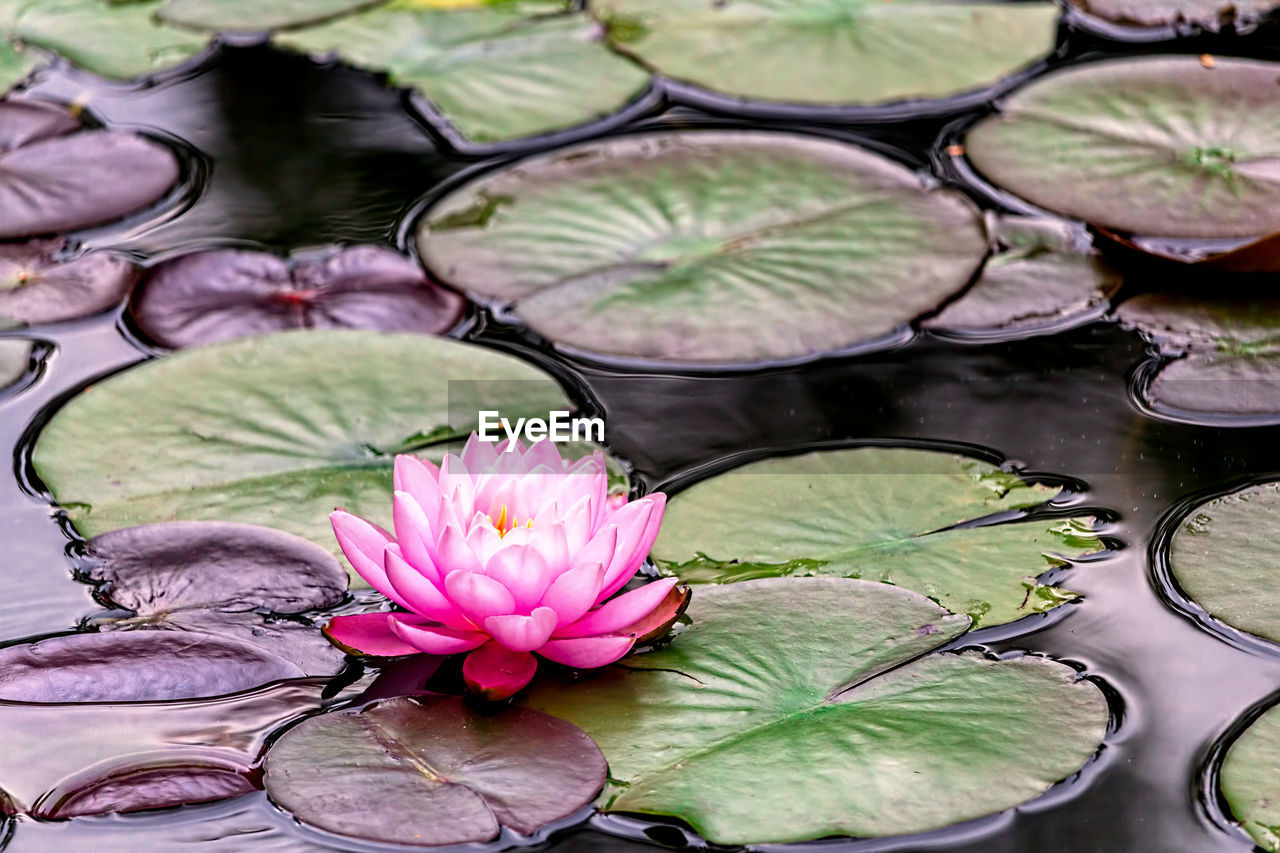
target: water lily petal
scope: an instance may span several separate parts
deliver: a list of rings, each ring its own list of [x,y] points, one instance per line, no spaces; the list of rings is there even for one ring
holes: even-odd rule
[[[604,636],[566,639],[553,639],[537,650],[538,654],[552,661],[576,668],[583,669],[597,668],[615,662],[627,654],[634,644],[634,638],[618,636]]]
[[[548,528],[533,528],[534,535],[531,542],[538,550],[543,557],[547,564],[552,578],[557,577],[570,568],[570,553],[564,525],[557,521]]]
[[[468,439],[461,454],[461,458],[470,472],[477,473],[496,464],[497,450],[495,443],[481,440],[477,433],[473,432]]]
[[[488,617],[484,622],[484,629],[493,636],[494,640],[511,651],[526,652],[534,651],[546,643],[556,626],[557,619],[555,611],[548,607],[538,607],[528,616],[514,614]]]
[[[603,582],[604,568],[602,563],[597,562],[575,567],[565,572],[554,580],[543,595],[541,604],[553,609],[557,615],[557,628],[567,626],[580,619],[596,602]]]
[[[383,657],[393,657],[419,653],[419,649],[400,639],[392,629],[392,614],[384,612],[370,613],[333,617],[323,629],[323,634],[347,653]]]
[[[619,528],[618,545],[613,558],[606,571],[603,595],[607,597],[612,595],[631,579],[648,554],[657,533],[657,525],[651,524],[656,509],[660,520],[661,510],[649,496],[631,502],[614,513],[611,519]]]
[[[455,629],[468,630],[476,629],[431,580],[403,559],[400,548],[393,544],[388,546],[385,553],[384,567],[390,583],[410,610]]]
[[[390,535],[379,527],[359,517],[342,510],[336,510],[329,515],[335,535],[344,554],[356,572],[375,589],[402,606],[411,609],[406,603],[399,599],[387,578],[383,566],[383,553],[388,543],[394,541]]]
[[[403,557],[407,560],[425,576],[437,584],[442,580],[432,557],[429,545],[435,539],[430,521],[418,503],[408,492],[396,491],[393,495],[393,521],[396,535]]]
[[[419,651],[431,654],[448,655],[473,650],[489,640],[489,636],[483,632],[473,631],[459,631],[442,626],[413,624],[397,615],[391,620],[391,629],[399,638]]]
[[[436,547],[436,551],[434,555],[436,568],[447,581],[449,575],[458,571],[481,572],[482,566],[460,529],[451,524],[444,528]]]
[[[551,581],[550,570],[545,560],[536,548],[529,545],[511,544],[500,549],[491,557],[485,567],[485,574],[503,585],[513,595],[517,611],[528,612],[538,604]],[[506,539],[514,537],[512,533]]]
[[[610,523],[596,533],[588,543],[575,554],[573,560],[574,566],[599,562],[605,567],[606,571],[615,558],[618,544],[618,529]]]
[[[679,581],[674,578],[665,578],[650,583],[611,599],[576,622],[564,628],[557,629],[556,636],[566,638],[592,636],[615,633],[635,623],[653,611]]]
[[[455,605],[475,624],[480,625],[490,616],[511,614],[516,610],[515,600],[511,592],[499,582],[482,574],[465,571],[455,571],[445,577],[445,592]]]
[[[536,673],[537,661],[533,654],[510,651],[494,641],[468,654],[463,664],[463,675],[469,689],[474,693],[493,701],[503,700],[513,695],[526,686]]]
[[[439,469],[432,463],[407,454],[400,454],[395,458],[393,476],[393,490],[408,493],[418,503],[433,527],[438,523],[438,508],[441,502],[442,494],[438,483]]]

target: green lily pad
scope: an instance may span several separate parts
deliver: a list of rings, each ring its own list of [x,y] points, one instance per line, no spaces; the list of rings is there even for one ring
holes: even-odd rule
[[[1000,113],[978,123],[967,135],[964,148],[973,165],[991,182],[1041,207],[1119,232],[1182,238],[1252,238],[1280,230],[1280,184],[1272,167],[1280,152],[1280,99],[1274,97],[1280,64],[1224,57],[1208,63],[1188,54],[1090,62],[1044,76],[1022,88],[1005,102]]]
[[[1141,391],[1148,405],[1156,410],[1191,418],[1206,416],[1253,419],[1280,417],[1280,299],[1197,298],[1168,294],[1144,294],[1122,303],[1115,314],[1121,322],[1141,330],[1158,345],[1162,362],[1156,366],[1154,376]]]
[[[695,131],[641,134],[587,143],[533,157],[462,186],[425,212],[418,234],[419,255],[435,276],[472,294],[513,305],[515,314],[539,334],[569,349],[599,355],[681,363],[716,364],[790,359],[843,348],[886,337],[963,288],[987,252],[987,239],[979,213],[957,193],[927,186],[909,170],[860,148],[815,137],[784,133]]]
[[[34,342],[27,339],[0,337],[0,390],[7,388],[22,379],[31,367],[31,362],[34,350]]]
[[[1219,778],[1219,787],[1234,816],[1263,850],[1280,852],[1280,733],[1280,709],[1273,707],[1267,711],[1242,733],[1226,754]]]
[[[1081,239],[1070,225],[1059,220],[1024,217],[999,217],[991,227],[1002,250],[988,259],[978,280],[961,297],[921,324],[925,328],[954,335],[984,337],[1019,335],[1057,331],[1100,315],[1121,284],[1121,276]]]
[[[1248,487],[1204,503],[1191,512],[1174,533],[1169,546],[1169,565],[1172,576],[1184,593],[1216,618],[1242,631],[1280,644],[1280,577],[1276,576],[1275,567],[1280,559],[1280,542],[1269,532],[1280,525],[1280,483],[1265,483]]]
[[[995,661],[976,653],[921,656],[963,633],[970,620],[948,613],[916,593],[882,584],[840,578],[783,578],[696,590],[687,614],[692,623],[664,650],[632,657],[577,685],[536,683],[523,703],[575,723],[595,739],[609,761],[610,781],[601,802],[607,810],[682,818],[709,841],[722,844],[800,841],[834,835],[879,836],[928,830],[1009,808],[1036,796],[1079,769],[1096,751],[1108,722],[1107,704],[1100,690],[1064,664],[1031,657]]]
[[[1043,612],[1077,596],[1069,591],[1039,584],[1035,579],[1051,567],[1102,548],[1089,518],[953,527],[998,513],[1036,506],[1052,498],[1057,490],[1025,481],[986,463],[946,453],[919,450],[869,447],[772,458],[750,464],[696,484],[672,498],[651,555],[662,571],[692,583],[723,583],[787,575],[832,575],[891,583],[928,596],[953,612],[967,614],[979,625],[1003,624],[1034,612]]]
[[[611,44],[665,76],[726,95],[758,101],[816,105],[875,105],[908,100],[943,98],[985,88],[1048,55],[1055,47],[1059,9],[1052,3],[951,2],[947,0],[748,0],[591,0],[591,10],[607,27]]]
[[[208,36],[161,24],[155,17],[164,0],[132,0],[128,2],[111,2],[107,0],[40,0],[40,2],[14,3],[7,9],[0,9],[0,35],[7,34],[16,41],[57,53],[82,68],[107,77],[129,79],[167,69],[193,57],[207,46]]]
[[[1069,0],[1072,4],[1086,12],[1115,23],[1144,27],[1163,27],[1190,24],[1215,33],[1229,25],[1238,30],[1251,26],[1276,8],[1275,0]]]
[[[570,11],[564,0],[522,0],[518,2],[491,2],[468,8],[437,8],[420,0],[394,0],[377,8],[338,19],[330,24],[279,34],[274,41],[281,46],[316,55],[334,54],[347,63],[388,74],[393,84],[419,90],[460,136],[473,143],[492,143],[564,130],[610,115],[641,95],[650,85],[649,73],[607,49],[598,26],[585,14]]]
[[[251,337],[182,352],[145,363],[90,386],[59,409],[38,438],[33,460],[37,474],[85,537],[120,528],[163,521],[206,520],[243,522],[282,529],[339,553],[326,516],[337,506],[390,527],[392,460],[401,451],[438,459],[478,427],[479,410],[500,410],[505,417],[546,417],[549,411],[573,408],[557,384],[537,368],[493,350],[430,336],[346,331],[303,331]]]
[[[605,781],[606,767],[600,751],[587,735],[562,720],[525,709],[509,709],[495,716],[471,712],[460,697],[398,697],[365,707],[311,718],[286,733],[271,749],[266,757],[264,783],[270,798],[302,822],[345,836],[393,844],[430,846],[490,841],[505,827],[527,834],[569,815],[591,802]]]
[[[0,94],[4,93],[27,78],[44,59],[38,53],[3,37],[3,30],[0,28]]]
[[[382,0],[167,0],[158,13],[159,19],[179,26],[212,32],[229,31],[263,31],[317,24],[365,8],[378,5]]]

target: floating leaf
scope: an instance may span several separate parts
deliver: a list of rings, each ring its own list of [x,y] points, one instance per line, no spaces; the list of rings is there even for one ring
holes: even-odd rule
[[[1220,772],[1219,787],[1234,816],[1263,850],[1280,852],[1280,771],[1280,712],[1274,707],[1265,712],[1245,730],[1227,752]]]
[[[1217,32],[1228,25],[1238,30],[1257,22],[1276,7],[1275,0],[1071,0],[1072,4],[1093,15],[1120,24],[1147,27],[1164,27],[1186,24],[1192,24],[1202,29]]]
[[[692,486],[672,499],[651,554],[662,570],[688,581],[721,583],[784,575],[836,575],[890,583],[927,595],[953,612],[969,614],[978,625],[1000,624],[1054,607],[1075,595],[1058,589],[1048,596],[1034,579],[1056,564],[1102,547],[1087,518],[980,526],[963,525],[993,514],[1035,506],[1054,496],[1054,489],[1028,483],[988,464],[950,454],[918,450],[871,447],[773,458],[750,464]]]
[[[166,347],[181,348],[245,335],[299,328],[354,328],[431,333],[445,332],[461,319],[465,302],[462,297],[429,281],[417,263],[395,252],[370,245],[343,249],[322,261],[303,261],[293,265],[271,254],[228,250],[195,253],[161,264],[151,272],[131,301],[132,314],[142,331]]]
[[[454,696],[387,699],[361,709],[329,714],[308,720],[286,733],[270,750],[265,761],[265,786],[271,799],[304,823],[345,836],[386,843],[427,846],[490,841],[504,826],[526,835],[591,803],[605,781],[606,767],[600,751],[588,736],[564,721],[526,709],[512,709],[486,717],[468,710],[463,700]]]
[[[123,299],[138,277],[138,269],[125,259],[97,251],[66,261],[57,259],[65,249],[65,241],[58,239],[15,244],[0,244],[0,323],[37,324],[67,321],[103,312],[115,306]]]
[[[274,681],[303,677],[303,673],[291,663],[259,647],[231,639],[202,634],[177,634],[157,632],[117,632],[64,635],[0,649],[0,701],[45,703],[159,701],[225,695],[249,689]]]
[[[919,595],[887,585],[838,578],[785,578],[698,589],[688,611],[692,623],[664,650],[633,656],[579,685],[538,683],[523,702],[573,722],[595,738],[609,762],[610,784],[602,804],[609,810],[680,817],[711,842],[721,844],[800,841],[833,835],[878,836],[928,830],[1003,810],[1036,796],[1078,769],[1096,750],[1107,724],[1107,705],[1099,689],[1062,664],[1039,658],[992,660],[976,653],[919,656],[962,634],[970,620],[946,612]]]
[[[24,136],[31,141],[7,149],[0,144],[0,240],[67,231],[111,221],[156,203],[176,184],[179,174],[178,163],[172,151],[157,143],[128,132],[95,130],[53,136],[54,131],[67,126],[42,124],[33,136],[29,113],[18,118],[25,130],[1,140],[12,145]],[[13,108],[13,102],[0,102],[0,123]]]
[[[976,209],[954,192],[926,187],[918,176],[881,157],[849,145],[796,134],[749,132],[664,132],[592,142],[534,157],[460,187],[426,212],[418,234],[419,254],[433,275],[470,293],[514,305],[515,313],[541,335],[568,348],[597,354],[705,364],[787,359],[838,349],[886,336],[963,288],[986,253],[987,239]]]
[[[7,388],[20,380],[30,370],[34,349],[34,344],[31,340],[5,337],[0,339],[0,390]]]
[[[339,553],[326,515],[337,506],[390,527],[391,468],[396,452],[415,452],[438,458],[476,428],[480,410],[500,410],[505,418],[546,417],[549,411],[573,408],[554,381],[536,368],[499,352],[442,338],[354,331],[306,331],[257,336],[179,352],[108,378],[70,399],[42,431],[33,454],[36,472],[84,535],[91,536],[122,527],[171,520],[218,520],[261,524],[293,533]]]
[[[0,762],[0,801],[6,800],[10,809],[46,819],[159,808],[219,799],[255,791],[255,769],[268,737],[279,728],[319,709],[326,678],[280,684],[221,698],[181,702],[130,702],[126,704],[35,704],[0,702],[0,731],[4,731],[5,745]]]
[[[40,140],[63,135],[80,129],[81,122],[66,110],[56,105],[42,101],[25,99],[0,100],[0,155]]]
[[[1057,220],[1020,217],[999,217],[993,229],[1003,250],[989,258],[978,279],[963,296],[923,323],[924,327],[953,334],[972,336],[1008,335],[1059,330],[1098,314],[1122,282],[1120,276],[1086,245],[1080,246],[1074,228]]]
[[[592,0],[591,11],[606,25],[611,44],[666,76],[726,95],[758,101],[828,106],[875,105],[907,100],[942,98],[984,88],[1045,57],[1055,48],[1059,8],[1050,3],[953,2],[938,0],[875,3],[864,0],[676,0]]]
[[[0,10],[0,37],[6,33],[19,42],[49,50],[92,72],[108,77],[128,79],[167,69],[190,58],[205,48],[209,37],[160,24],[155,16],[163,4],[163,0],[42,0],[14,5],[12,10]]]
[[[210,633],[252,643],[289,660],[311,675],[332,675],[340,669],[345,657],[323,637],[318,627],[284,620],[267,621],[257,610],[287,615],[334,606],[343,599],[348,581],[346,572],[328,550],[281,531],[251,525],[213,522],[174,522],[121,529],[100,535],[89,541],[87,551],[95,563],[84,572],[89,579],[103,584],[97,593],[114,605],[134,612],[134,617],[96,623],[106,630],[156,629]]]
[[[349,16],[326,25],[278,35],[274,41],[281,46],[317,55],[335,54],[348,63],[388,74],[394,84],[419,90],[461,137],[481,144],[565,130],[610,115],[642,94],[649,85],[649,74],[606,48],[599,27],[585,14],[568,11],[564,0],[527,0],[520,2],[483,4],[472,8],[441,8],[415,0],[395,0],[375,9]]]
[[[1209,65],[1190,55],[1150,57],[1091,62],[1043,76],[1012,95],[998,114],[977,124],[967,135],[964,150],[985,178],[1037,205],[1117,232],[1179,238],[1253,238],[1280,230],[1280,183],[1274,179],[1271,165],[1280,154],[1280,138],[1272,129],[1280,123],[1280,101],[1274,97],[1280,64],[1222,57]]]
[[[42,58],[34,51],[26,49],[4,37],[4,30],[0,26],[0,96],[27,78],[41,62]]]
[[[1177,357],[1161,367],[1142,392],[1150,406],[1174,414],[1195,417],[1207,415],[1254,418],[1280,415],[1280,300],[1216,298],[1201,299],[1169,294],[1144,294],[1124,302],[1115,313],[1122,322],[1142,330],[1159,345],[1163,357]]]
[[[360,9],[378,5],[382,0],[167,0],[159,12],[160,19],[176,25],[214,32],[227,31],[264,31],[319,23]]]
[[[1177,529],[1170,542],[1169,560],[1172,576],[1184,592],[1211,615],[1242,631],[1280,643],[1280,579],[1273,570],[1280,556],[1280,542],[1270,531],[1280,525],[1280,483],[1263,483],[1205,502],[1191,512]]]

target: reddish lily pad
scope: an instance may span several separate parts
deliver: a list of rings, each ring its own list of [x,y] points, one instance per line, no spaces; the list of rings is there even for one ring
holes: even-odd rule
[[[105,630],[154,629],[210,633],[251,643],[292,661],[310,675],[331,675],[342,667],[343,655],[326,642],[318,629],[302,622],[267,619],[260,611],[289,615],[336,605],[343,599],[347,586],[347,573],[335,558],[323,548],[288,533],[254,525],[199,521],[166,523],[125,528],[100,535],[88,543],[88,554],[99,561],[85,572],[89,578],[102,583],[97,594],[115,605],[135,612],[135,617],[98,623]]]
[[[65,262],[57,259],[65,248],[65,241],[59,239],[0,245],[0,318],[13,323],[36,324],[60,322],[97,314],[113,307],[123,299],[138,278],[137,266],[122,258],[101,252],[93,252]]]
[[[266,687],[221,698],[195,701],[64,704],[37,704],[0,701],[0,731],[4,731],[5,747],[0,756],[0,800],[10,810],[48,819],[166,807],[209,801],[256,790],[256,768],[269,736],[283,726],[320,709],[322,692],[329,680],[313,679]]]
[[[1215,33],[1228,25],[1239,31],[1256,23],[1276,7],[1276,0],[1070,0],[1071,4],[1086,12],[1109,21],[1125,25],[1144,27],[1166,27],[1185,24],[1190,24]]]
[[[25,99],[10,99],[0,101],[0,155],[40,140],[75,132],[81,127],[80,121],[67,110],[47,102]]]
[[[179,179],[179,164],[174,154],[167,147],[134,134],[120,131],[94,130],[52,135],[55,130],[69,131],[71,127],[42,116],[36,124],[36,138],[30,138],[33,119],[24,105],[21,122],[29,141],[6,150],[0,149],[0,240],[63,232],[109,222],[152,205],[164,197]],[[5,103],[5,110],[14,110],[12,102]]]
[[[270,682],[304,677],[304,673],[294,664],[259,647],[231,639],[204,634],[177,634],[165,632],[119,632],[102,634],[86,633],[61,636],[0,649],[0,700],[41,703],[158,701],[224,695],[247,690]]]
[[[427,846],[492,841],[504,827],[526,835],[589,804],[606,781],[606,761],[591,738],[571,724],[539,712],[513,708],[489,717],[476,714],[458,697],[403,697],[378,702],[362,709],[323,715],[300,723],[274,743],[265,760],[265,787],[272,800],[304,823],[339,835],[377,842]]]
[[[465,306],[464,298],[431,282],[415,262],[387,248],[359,246],[340,250],[322,261],[302,261],[292,264],[271,254],[222,249],[187,255],[156,267],[138,290],[131,303],[132,316],[145,334],[166,347],[181,348],[249,335],[301,328],[350,328],[428,333],[443,333],[460,321]]]

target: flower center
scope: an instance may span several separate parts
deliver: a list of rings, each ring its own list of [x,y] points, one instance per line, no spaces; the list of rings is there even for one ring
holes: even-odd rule
[[[510,531],[520,526],[513,513],[509,518],[507,506],[503,504],[497,519],[490,513],[489,518],[498,532],[500,537],[504,537]],[[533,526],[533,519],[531,518],[526,521],[524,526],[531,529]]]

